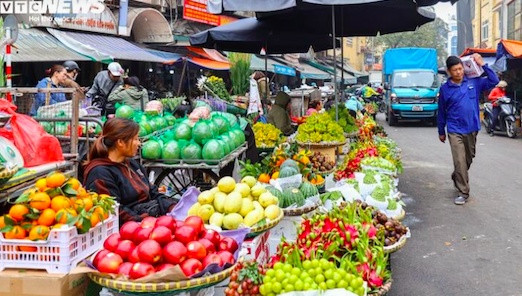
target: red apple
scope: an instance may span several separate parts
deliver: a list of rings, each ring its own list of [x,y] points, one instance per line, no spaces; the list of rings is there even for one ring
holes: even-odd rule
[[[171,264],[175,265],[179,264],[185,260],[187,255],[187,248],[181,243],[177,241],[175,241],[168,243],[163,249],[163,256],[166,261]]]
[[[198,232],[191,226],[184,225],[176,229],[175,234],[175,238],[178,242],[179,241],[185,245],[192,241],[196,240],[197,238]]]
[[[123,260],[127,260],[129,256],[136,246],[135,245],[131,240],[120,240],[115,252],[116,253],[121,256]]]
[[[198,216],[189,216],[184,220],[184,224],[187,226],[189,226],[193,227],[196,231],[198,235],[204,231],[205,230],[204,225],[204,221]]]
[[[138,254],[140,261],[141,262],[145,262],[149,263],[154,264],[158,262],[162,259],[162,252],[161,245],[157,242],[153,240],[146,240],[144,241],[138,245]]]
[[[192,258],[200,260],[204,258],[207,254],[207,251],[202,243],[198,241],[193,241],[187,244],[187,252],[188,258]]]
[[[138,262],[139,263],[134,263],[134,264],[131,269],[129,275],[131,279],[136,279],[141,278],[150,274],[155,273],[155,269],[152,265],[148,263]]]
[[[105,249],[103,249],[99,251],[95,256],[92,263],[96,267],[98,266],[99,260],[109,253],[111,252]]]
[[[124,262],[119,266],[118,271],[117,273],[121,275],[126,275],[128,277],[130,274],[130,272],[134,264],[130,262]]]
[[[220,242],[219,246],[219,250],[222,251],[227,251],[233,254],[238,248],[238,244],[237,243],[233,238],[229,237],[223,237]]]
[[[172,241],[172,231],[168,228],[165,226],[158,226],[153,229],[153,230],[150,235],[149,238],[156,241],[161,245],[163,246]]]
[[[158,272],[171,268],[175,267],[175,265],[168,263],[164,263],[156,267],[156,272]]]
[[[175,231],[177,225],[175,219],[171,216],[166,215],[157,218],[155,226],[157,227],[160,226],[164,226],[168,228],[173,232]]]
[[[211,253],[215,253],[216,250],[214,244],[212,242],[205,238],[202,238],[197,241],[199,242],[203,245],[207,252],[207,254]]]
[[[146,217],[141,221],[141,225],[139,225],[143,228],[153,228],[155,226],[157,218],[148,216],[150,217]]]
[[[140,262],[139,256],[138,253],[138,249],[136,246],[132,251],[128,257],[128,261],[132,263],[135,263]]]
[[[138,244],[144,241],[149,239],[151,232],[152,234],[153,228],[140,228],[142,227],[138,228],[134,234],[134,238],[133,240],[135,244]]]
[[[140,228],[140,224],[138,222],[132,221],[130,221],[123,224],[120,229],[120,235],[122,240],[133,240],[135,231],[139,228]]]
[[[180,266],[184,274],[188,277],[189,277],[199,272],[203,269],[203,265],[202,264],[199,260],[191,258],[190,258],[182,262]]]
[[[202,260],[203,268],[206,268],[208,265],[213,264],[217,264],[221,267],[223,264],[222,260],[220,256],[216,254],[209,254]]]
[[[95,267],[97,268],[99,272],[106,273],[110,273],[117,274],[118,272],[119,267],[123,262],[122,258],[118,254],[110,252],[107,254],[99,260],[98,265]]]
[[[218,248],[221,240],[221,236],[220,235],[217,231],[210,229],[206,229],[201,237],[208,240],[213,244],[215,248]]]
[[[234,264],[235,262],[235,260],[233,254],[227,251],[220,251],[216,254],[221,258],[223,264],[229,263],[230,264]]]
[[[109,250],[111,252],[115,252],[121,238],[120,234],[119,233],[115,233],[113,234],[112,234],[105,240],[103,245],[105,249]]]

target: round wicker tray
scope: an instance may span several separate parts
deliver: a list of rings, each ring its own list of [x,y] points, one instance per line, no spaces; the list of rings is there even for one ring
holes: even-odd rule
[[[406,244],[409,234],[410,231],[408,227],[407,233],[400,238],[398,242],[390,246],[385,246],[384,248],[384,252],[390,254],[388,253],[393,253],[401,249]]]
[[[143,283],[120,280],[116,280],[111,278],[102,276],[98,274],[88,274],[92,281],[102,286],[112,290],[121,291],[131,294],[140,294],[147,293],[147,295],[154,295],[168,294],[172,295],[175,292],[183,292],[202,289],[212,286],[228,278],[235,267],[235,265],[215,274],[199,278],[192,279],[174,282],[156,283]]]
[[[284,215],[287,216],[300,216],[303,214],[308,213],[318,208],[320,204],[316,203],[315,205],[297,208],[287,209],[283,209]]]
[[[381,286],[379,290],[372,293],[368,293],[367,296],[383,296],[387,294],[391,289],[392,283],[392,279],[390,278]]]
[[[305,143],[297,141],[296,141],[299,146],[304,147],[326,148],[331,147],[336,147],[345,145],[346,141],[346,140],[342,142],[324,143],[313,143],[311,142]]]
[[[334,172],[335,172],[336,168],[334,166],[334,168],[328,171],[315,171],[313,172],[317,174],[324,175],[322,176],[328,175]]]
[[[247,234],[246,238],[252,238],[257,236],[274,227],[282,220],[285,214],[284,211],[281,211],[279,217],[263,225],[257,227],[253,227],[251,228],[251,232]]]

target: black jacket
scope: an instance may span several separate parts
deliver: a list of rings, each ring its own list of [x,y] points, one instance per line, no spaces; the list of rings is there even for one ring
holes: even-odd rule
[[[105,159],[95,159],[88,163],[85,169],[84,174],[85,178],[84,183],[87,189],[94,191],[100,194],[107,194],[115,197],[120,204],[120,221],[142,220],[131,208],[138,203],[143,203],[155,198],[164,198],[165,196],[158,192],[158,188],[149,182],[144,168],[135,160],[129,159],[122,163],[116,163],[105,157]]]

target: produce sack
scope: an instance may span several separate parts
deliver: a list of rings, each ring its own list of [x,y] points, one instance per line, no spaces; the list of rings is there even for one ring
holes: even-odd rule
[[[168,140],[170,141],[166,141],[163,147],[162,152],[161,158],[168,164],[176,163],[181,157],[181,148],[179,143],[175,140]]]
[[[141,149],[141,153],[143,158],[145,159],[156,160],[161,158],[162,152],[162,143],[159,139],[155,138],[152,138],[142,144]]]
[[[387,200],[388,201],[388,205],[385,211],[386,216],[393,218],[401,217],[399,216],[402,214],[403,208],[401,203],[392,198]]]
[[[277,190],[283,191],[287,189],[295,188],[299,188],[302,183],[302,174],[298,174],[289,177],[274,179],[276,180],[272,179],[270,181],[270,185],[274,186]]]
[[[208,119],[210,116],[210,108],[206,106],[201,106],[203,107],[198,107],[193,110],[190,114],[188,118],[194,123],[201,119]]]
[[[192,129],[187,123],[183,122],[180,123],[180,124],[176,126],[175,131],[175,138],[178,140],[190,140],[192,137]]]
[[[202,155],[203,159],[208,160],[218,160],[222,159],[225,155],[225,151],[223,147],[224,145],[219,141],[215,139],[209,139],[204,145],[202,151]]]
[[[229,130],[230,126],[229,121],[223,116],[219,114],[216,114],[212,116],[212,122],[216,125],[219,132],[219,134],[223,134],[227,132]]]
[[[160,101],[156,100],[152,100],[147,103],[145,107],[145,112],[146,114],[157,115],[162,115],[163,111],[163,105]]]
[[[12,116],[4,127],[0,129],[0,136],[7,138],[10,141],[16,146],[22,155],[25,167],[31,167],[53,162],[64,160],[60,143],[56,137],[49,135],[39,123],[29,116],[16,113],[10,108],[6,108],[3,110],[9,110]]]

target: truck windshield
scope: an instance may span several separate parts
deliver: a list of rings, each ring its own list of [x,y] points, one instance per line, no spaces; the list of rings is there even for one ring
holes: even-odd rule
[[[399,71],[394,73],[392,84],[393,84],[393,87],[402,88],[418,87],[423,88],[434,88],[438,87],[438,83],[436,75],[432,72],[426,71]]]

